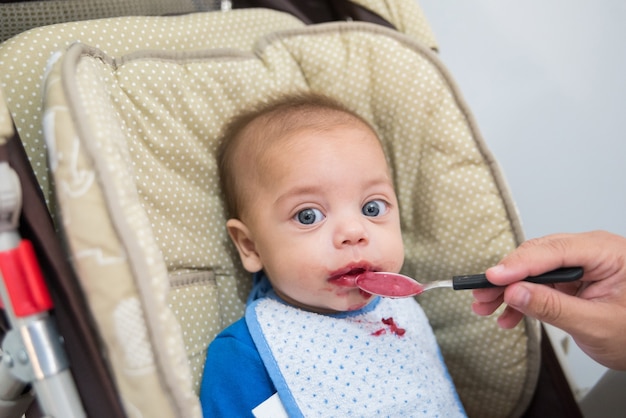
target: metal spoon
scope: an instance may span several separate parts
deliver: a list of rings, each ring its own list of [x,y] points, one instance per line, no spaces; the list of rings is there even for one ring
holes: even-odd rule
[[[421,284],[415,280],[407,276],[399,274],[386,272],[364,272],[356,277],[355,284],[363,291],[380,296],[392,298],[401,298],[415,296],[431,289],[446,287],[458,290],[498,287],[487,280],[485,274],[455,276],[451,279],[430,282],[425,284]],[[569,267],[557,269],[537,276],[529,277],[523,280],[530,282],[544,284],[574,281],[582,277],[584,270],[580,267]]]

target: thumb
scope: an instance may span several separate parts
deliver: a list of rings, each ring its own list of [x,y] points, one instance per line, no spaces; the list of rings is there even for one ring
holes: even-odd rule
[[[549,286],[524,282],[518,282],[507,287],[504,296],[504,301],[510,306],[528,316],[532,317],[561,329],[571,334],[575,334],[589,319],[589,313],[594,311],[589,301],[565,294]]]

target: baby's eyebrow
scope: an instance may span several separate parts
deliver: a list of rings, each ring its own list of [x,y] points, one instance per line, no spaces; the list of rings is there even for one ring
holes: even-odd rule
[[[279,203],[284,200],[291,198],[310,195],[318,195],[324,191],[326,188],[318,184],[302,184],[294,187],[282,194],[278,196],[275,202]],[[390,191],[395,194],[395,191],[392,180],[387,176],[379,176],[371,179],[365,183],[363,188],[364,190],[381,186],[389,187]]]
[[[276,202],[277,204],[284,200],[305,195],[315,195],[320,193],[324,189],[320,186],[311,184],[312,185],[303,185],[292,188],[277,197]]]

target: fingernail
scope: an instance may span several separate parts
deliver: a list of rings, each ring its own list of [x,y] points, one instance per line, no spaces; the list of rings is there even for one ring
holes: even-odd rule
[[[505,266],[502,264],[498,264],[496,265],[491,267],[487,269],[485,273],[488,279],[492,279],[490,280],[496,279],[496,280],[506,276],[505,271]]]
[[[514,307],[526,307],[530,302],[531,293],[524,285],[520,283],[511,290],[509,292],[509,297],[508,304]]]
[[[496,265],[491,267],[486,270],[495,274],[498,274],[504,271],[505,270],[505,266],[502,264],[498,264]]]

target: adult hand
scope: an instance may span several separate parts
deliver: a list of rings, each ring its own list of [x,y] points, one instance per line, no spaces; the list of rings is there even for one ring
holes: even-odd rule
[[[574,234],[556,234],[526,241],[497,265],[486,271],[487,278],[494,284],[507,287],[473,290],[475,301],[472,306],[474,312],[480,315],[491,315],[503,302],[508,305],[498,319],[499,325],[504,328],[512,328],[526,315],[557,327],[569,333],[582,350],[593,359],[610,368],[626,371],[626,238],[602,231]],[[542,285],[520,281],[529,276],[534,276],[561,267],[583,266],[585,275],[577,282]]]

